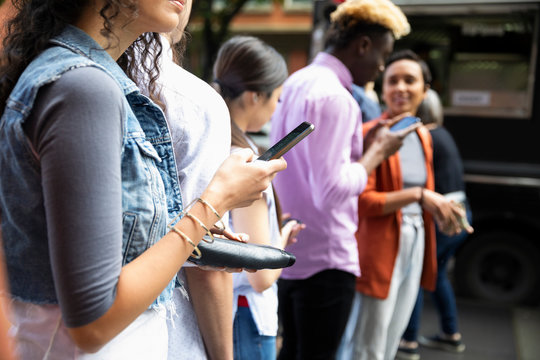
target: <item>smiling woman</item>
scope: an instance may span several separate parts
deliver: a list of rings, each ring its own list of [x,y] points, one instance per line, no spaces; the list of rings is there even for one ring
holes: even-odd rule
[[[428,289],[433,289],[435,284],[436,266],[434,221],[449,234],[459,233],[461,229],[456,217],[463,213],[455,204],[434,191],[433,158],[432,142],[428,130],[424,127],[420,127],[406,136],[400,150],[386,159],[370,175],[366,188],[359,198],[359,219],[357,237],[360,262],[367,270],[357,280],[358,301],[361,305],[357,320],[355,335],[355,359],[393,359],[398,349],[399,342],[413,309],[420,285]],[[415,115],[430,86],[431,76],[426,64],[411,50],[393,53],[387,61],[383,79],[383,98],[387,106],[383,119],[406,113]],[[365,124],[365,133],[378,122],[374,120]]]
[[[416,114],[418,108],[422,102],[431,83],[431,75],[425,63],[412,59],[405,58],[394,62],[386,69],[383,81],[383,85],[384,89],[382,97],[387,106],[388,116],[393,117],[405,113]]]

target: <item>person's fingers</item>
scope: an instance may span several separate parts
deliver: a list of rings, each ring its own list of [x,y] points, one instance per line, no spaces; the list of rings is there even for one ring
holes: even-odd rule
[[[412,113],[408,112],[406,112],[399,115],[392,118],[393,119],[388,119],[386,125],[389,127],[391,127],[401,120],[406,117],[413,116]]]
[[[228,229],[226,229],[223,231],[223,235],[225,235],[227,239],[233,240],[241,242],[247,242],[249,239],[249,235],[244,233],[237,233],[233,232]]]
[[[202,270],[209,271],[224,271],[225,269],[225,267],[218,267],[206,265],[198,265],[197,267]]]
[[[269,169],[272,174],[275,174],[280,171],[285,170],[287,166],[287,162],[285,161],[283,157],[279,157],[281,158],[271,160],[267,162],[269,165]]]
[[[247,148],[243,148],[239,149],[235,149],[231,154],[232,156],[236,156],[243,160],[244,162],[248,162],[252,161],[253,157],[254,157],[254,153],[251,149]]]

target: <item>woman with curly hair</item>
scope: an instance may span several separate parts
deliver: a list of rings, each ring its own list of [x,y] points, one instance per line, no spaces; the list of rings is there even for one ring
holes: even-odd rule
[[[197,255],[199,241],[225,212],[258,199],[275,173],[286,166],[283,160],[249,163],[254,154],[248,150],[230,156],[222,165],[204,192],[190,208],[181,199],[170,136],[162,111],[153,101],[141,94],[129,76],[134,72],[133,42],[146,49],[141,57],[148,58],[149,88],[155,99],[156,62],[161,49],[157,32],[169,32],[177,26],[185,2],[165,0],[99,0],[77,1],[51,0],[14,0],[16,14],[9,23],[0,61],[0,102],[4,108],[0,120],[0,206],[4,250],[12,299],[13,327],[17,353],[21,359],[51,358],[58,359],[93,358],[167,359],[166,311],[173,307],[172,292],[177,283],[176,273],[194,250]]]

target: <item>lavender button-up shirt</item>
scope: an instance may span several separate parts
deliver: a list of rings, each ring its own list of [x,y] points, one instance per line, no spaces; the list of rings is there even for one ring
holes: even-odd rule
[[[284,156],[288,163],[287,169],[278,174],[274,183],[283,211],[304,222],[308,226],[298,235],[298,242],[287,247],[298,259],[293,267],[284,269],[281,276],[286,279],[305,279],[323,270],[338,269],[360,276],[356,241],[354,235],[357,228],[357,197],[364,190],[367,180],[365,167],[356,162],[362,155],[363,146],[361,113],[358,105],[351,94],[352,75],[342,62],[330,54],[320,53],[310,65],[291,75],[284,85],[280,101],[272,119],[271,141],[276,142],[304,120],[315,124],[315,130]]]

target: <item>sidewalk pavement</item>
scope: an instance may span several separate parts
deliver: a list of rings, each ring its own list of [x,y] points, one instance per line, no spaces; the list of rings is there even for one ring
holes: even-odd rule
[[[534,307],[516,307],[488,304],[466,299],[457,299],[459,326],[466,348],[464,352],[460,354],[451,353],[420,347],[421,360],[540,360],[540,306]],[[420,331],[421,335],[432,335],[439,331],[439,323],[436,312],[428,294],[424,306]]]

